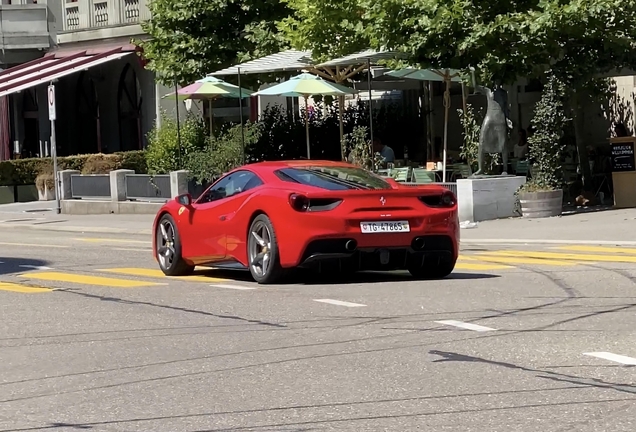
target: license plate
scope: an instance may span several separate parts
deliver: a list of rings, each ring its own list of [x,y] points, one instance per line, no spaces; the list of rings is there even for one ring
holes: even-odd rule
[[[361,233],[380,233],[403,232],[410,232],[410,227],[408,221],[384,221],[380,222],[360,222]]]

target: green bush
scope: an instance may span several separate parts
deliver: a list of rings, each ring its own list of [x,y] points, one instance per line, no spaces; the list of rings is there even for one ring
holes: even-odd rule
[[[180,122],[178,134],[177,121],[162,112],[161,117],[161,124],[159,128],[155,126],[148,134],[148,146],[146,152],[146,161],[149,174],[166,174],[172,171],[182,169],[192,153],[202,150],[206,147],[207,137],[206,125],[201,117],[191,113],[187,114],[185,121]],[[181,144],[179,146],[179,135]]]
[[[103,174],[111,169],[131,169],[140,174],[147,173],[144,151],[131,151],[111,154],[95,154],[58,157],[58,170],[64,170],[71,169],[86,173],[94,173],[99,169]],[[52,158],[27,158],[0,162],[0,186],[34,184],[38,174],[52,174],[53,170]]]
[[[202,150],[196,151],[191,154],[185,162],[185,167],[189,172],[190,178],[194,180],[200,185],[217,178],[221,175],[243,164],[243,144],[240,125],[235,125],[225,129],[219,135],[209,138],[207,146]],[[247,122],[244,126],[244,135],[246,151],[257,143],[261,135],[261,127],[257,124]],[[246,154],[245,162],[249,161]]]

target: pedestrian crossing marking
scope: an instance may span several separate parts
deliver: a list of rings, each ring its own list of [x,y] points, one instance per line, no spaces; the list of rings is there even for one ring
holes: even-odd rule
[[[603,246],[592,246],[576,245],[571,246],[565,246],[554,248],[555,249],[572,251],[583,252],[611,253],[630,254],[636,254],[636,248],[611,247]]]
[[[556,260],[599,262],[630,263],[636,263],[636,256],[614,255],[584,254],[561,253],[551,252],[529,251],[495,251],[487,253],[491,255],[517,257],[534,258]]]
[[[22,243],[0,242],[0,245],[7,246],[28,247],[32,247],[53,248],[67,248],[70,247],[65,245],[49,244],[38,244]]]
[[[166,285],[161,283],[112,278],[97,276],[57,272],[35,272],[20,275],[19,277],[26,279],[30,279],[69,283],[87,285],[101,286],[117,288],[133,288],[151,286]]]
[[[503,257],[484,255],[480,255],[480,260],[504,264],[522,264],[535,265],[558,266],[571,266],[578,264],[575,262],[562,261],[551,259],[550,260],[538,258],[512,257]]]
[[[477,271],[492,270],[497,270],[510,269],[514,267],[498,264],[486,263],[469,256],[462,255],[458,257],[458,261],[455,266],[455,269],[462,270],[473,270]]]
[[[151,241],[147,240],[143,241],[137,240],[117,239],[111,238],[75,238],[74,240],[93,243],[111,243],[138,244],[151,245]]]
[[[0,282],[0,290],[5,291],[30,294],[31,293],[41,293],[52,292],[53,290],[48,288],[38,287],[33,287],[14,283],[6,282]]]
[[[176,277],[166,276],[160,269],[138,268],[113,268],[111,269],[100,269],[99,271],[130,276],[160,278],[165,279],[165,278],[196,282],[212,283],[228,281],[226,279],[218,278],[201,275],[197,275],[196,273],[203,274],[211,270],[202,271],[198,271],[194,274],[189,276],[182,276]]]

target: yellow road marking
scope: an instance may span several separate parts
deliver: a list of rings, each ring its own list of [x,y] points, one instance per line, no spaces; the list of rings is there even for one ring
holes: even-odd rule
[[[151,245],[151,240],[146,241],[134,240],[119,239],[99,238],[75,238],[74,240],[87,242],[98,243],[124,243],[131,244],[129,243]]]
[[[462,270],[494,270],[509,269],[514,267],[503,265],[491,264],[463,263],[456,263],[455,269]]]
[[[480,255],[480,259],[484,261],[491,262],[506,264],[534,264],[538,265],[559,266],[570,266],[577,265],[577,263],[572,261],[569,262],[565,261],[560,261],[552,259],[548,260],[548,259],[517,257],[501,257],[484,255]]]
[[[52,289],[37,287],[32,287],[13,283],[5,282],[0,282],[0,290],[21,293],[39,293],[52,292]]]
[[[196,273],[202,274],[206,272],[195,272],[195,274],[190,276],[173,277],[167,276],[159,269],[137,268],[114,268],[112,269],[102,269],[97,271],[99,271],[132,276],[175,279],[196,282],[210,283],[228,281],[226,279],[197,275]]]
[[[20,275],[21,278],[71,283],[76,284],[102,286],[118,288],[132,288],[148,286],[165,285],[159,283],[143,281],[139,281],[120,279],[86,275],[57,272],[37,272]]]
[[[561,250],[566,250],[582,252],[588,252],[611,253],[636,254],[636,248],[611,247],[595,246],[574,245],[572,246],[566,246],[554,248]]]
[[[18,243],[17,243],[0,242],[0,245],[11,246],[18,246],[33,247],[54,248],[68,248],[69,246],[62,245],[40,244]]]
[[[636,263],[636,256],[612,255],[584,254],[573,254],[549,252],[527,251],[497,251],[488,253],[492,255],[504,256],[536,258],[547,259],[566,260],[570,261],[605,262],[630,263]]]

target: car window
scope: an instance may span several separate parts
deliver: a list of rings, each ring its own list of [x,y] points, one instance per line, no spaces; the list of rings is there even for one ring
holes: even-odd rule
[[[280,179],[287,182],[298,183],[335,191],[339,190],[362,189],[372,190],[383,189],[391,189],[391,185],[381,178],[368,171],[361,168],[355,167],[308,166],[293,168],[286,168],[278,170],[275,173]]]
[[[229,197],[254,188],[263,184],[262,180],[257,175],[250,171],[237,171],[224,177],[214,184],[205,192],[201,196],[197,203],[208,203]]]

